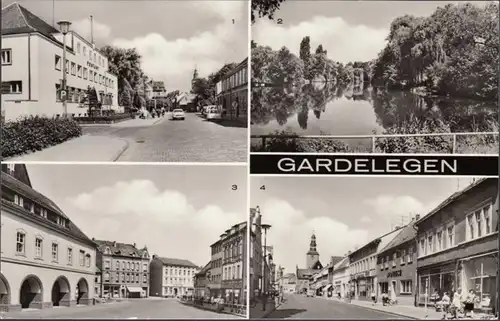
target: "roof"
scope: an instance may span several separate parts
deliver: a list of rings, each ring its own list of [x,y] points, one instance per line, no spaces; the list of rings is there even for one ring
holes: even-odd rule
[[[372,244],[377,243],[378,248],[382,249],[386,247],[389,242],[401,231],[401,227],[400,229],[394,230],[391,231],[369,242],[357,249],[351,252],[348,256],[351,256],[361,250]]]
[[[155,258],[159,260],[165,265],[178,266],[185,267],[189,267],[198,268],[198,266],[190,261],[185,259],[170,258],[162,257],[157,257]]]
[[[284,275],[283,278],[295,278],[295,274],[293,273],[288,273]]]
[[[202,276],[204,275],[210,270],[211,266],[211,261],[209,262],[202,268],[201,269],[196,275],[197,276]]]
[[[336,264],[344,259],[346,257],[340,256],[331,256],[331,258],[330,262],[328,266],[330,266],[334,267],[335,265]]]
[[[1,29],[2,35],[23,34],[23,33],[38,32],[53,40],[58,41],[53,36],[54,33],[59,33],[59,31],[16,2],[15,2],[2,9],[2,25]]]
[[[113,255],[123,256],[128,257],[134,257],[138,258],[142,257],[144,253],[147,253],[147,248],[139,249],[133,244],[122,243],[113,241],[103,240],[93,240],[98,246],[98,252],[104,253],[106,248],[109,247],[112,254]]]
[[[65,214],[52,200],[35,190],[31,187],[19,181],[10,175],[3,172],[1,172],[1,185],[7,187],[20,195],[36,202],[58,215],[64,218],[68,221],[68,227],[62,227],[38,215],[33,215],[22,208],[22,212],[28,216],[42,223],[48,224],[60,231],[68,233],[77,239],[93,245],[95,243],[70,220]],[[7,200],[2,199],[2,202],[7,202]]]
[[[349,267],[349,259],[347,256],[345,257],[334,265],[334,271],[337,270],[343,269]]]
[[[315,271],[311,269],[297,269],[297,278],[300,279],[304,279],[309,278],[313,275]]]
[[[488,181],[495,180],[499,181],[498,180],[497,178],[480,178],[462,190],[454,193],[452,194],[435,208],[427,214],[415,222],[417,226],[421,223],[434,215],[444,208],[452,203],[459,197],[466,193],[472,189]]]
[[[401,229],[400,230],[400,231],[393,239],[389,241],[387,245],[379,251],[379,255],[411,240],[415,238],[416,234],[415,224],[415,220],[414,220]]]

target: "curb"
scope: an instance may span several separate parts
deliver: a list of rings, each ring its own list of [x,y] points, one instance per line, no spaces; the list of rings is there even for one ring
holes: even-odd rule
[[[389,311],[382,310],[371,307],[360,305],[353,303],[347,303],[342,301],[336,300],[336,301],[341,303],[353,305],[358,307],[367,309],[373,311],[381,312],[386,313],[392,315],[403,317],[414,320],[419,320],[419,318],[414,317],[406,315],[401,313]]]
[[[179,301],[178,302],[186,306],[189,306],[204,310],[209,311],[216,313],[223,314],[231,315],[239,317],[246,319],[246,316],[244,316],[237,314],[224,311],[216,311],[212,309],[204,307],[197,306],[192,304],[186,303]]]
[[[123,154],[130,146],[130,144],[127,140],[121,139],[119,139],[125,142],[124,146],[122,146],[118,152],[115,155],[112,159],[111,161],[113,162],[117,162],[118,160]]]

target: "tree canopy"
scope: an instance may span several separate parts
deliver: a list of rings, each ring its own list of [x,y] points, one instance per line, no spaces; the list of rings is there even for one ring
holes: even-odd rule
[[[251,21],[253,25],[257,18],[267,17],[268,19],[273,20],[275,12],[280,9],[280,5],[286,0],[251,0]]]

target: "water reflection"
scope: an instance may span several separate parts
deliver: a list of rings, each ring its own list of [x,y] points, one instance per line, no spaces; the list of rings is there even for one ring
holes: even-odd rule
[[[354,86],[334,86],[323,84],[314,83],[303,85],[295,85],[267,88],[256,88],[252,90],[252,135],[271,134],[278,130],[285,130],[300,135],[318,135],[322,134],[341,135],[369,135],[373,133],[382,134],[484,131],[498,131],[498,108],[494,102],[487,102],[452,99],[441,97],[424,97],[411,92],[377,90],[359,83]]]

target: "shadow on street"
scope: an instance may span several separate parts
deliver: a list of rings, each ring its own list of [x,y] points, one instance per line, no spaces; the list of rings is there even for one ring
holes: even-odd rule
[[[296,314],[302,313],[308,311],[305,309],[277,309],[267,316],[267,318],[280,319],[284,318],[288,318]]]

